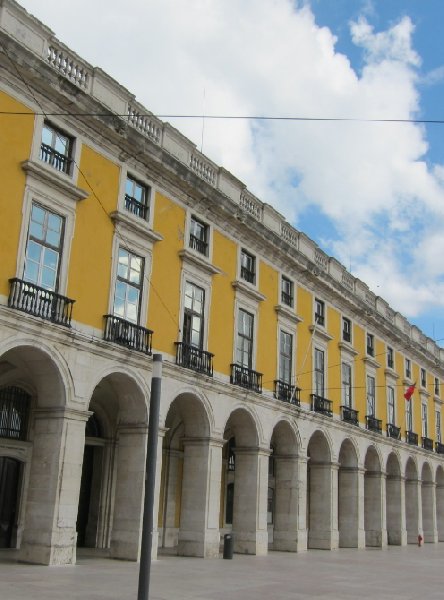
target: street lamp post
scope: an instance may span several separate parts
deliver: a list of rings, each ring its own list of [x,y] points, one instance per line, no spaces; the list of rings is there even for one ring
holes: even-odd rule
[[[152,546],[154,515],[153,516],[156,471],[157,452],[159,421],[161,387],[162,365],[162,354],[153,354],[153,366],[149,415],[145,481],[144,510],[143,516],[141,550],[140,560],[138,593],[137,600],[149,600],[149,595]]]

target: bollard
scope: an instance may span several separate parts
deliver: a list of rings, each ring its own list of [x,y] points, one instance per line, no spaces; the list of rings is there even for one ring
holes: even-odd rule
[[[232,559],[233,557],[233,535],[231,534],[225,534],[224,536],[223,557],[225,559]]]

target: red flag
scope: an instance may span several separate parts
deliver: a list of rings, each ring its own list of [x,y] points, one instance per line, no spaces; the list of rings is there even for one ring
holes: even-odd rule
[[[411,398],[415,390],[416,384],[415,382],[413,385],[409,386],[407,390],[404,395],[404,398],[409,401]]]

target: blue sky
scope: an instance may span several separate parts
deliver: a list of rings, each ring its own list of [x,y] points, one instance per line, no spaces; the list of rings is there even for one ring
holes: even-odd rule
[[[53,30],[59,39],[93,65],[100,67],[131,91],[143,105],[156,114],[203,114],[429,119],[444,118],[443,0],[189,0],[185,3],[178,0],[107,0],[106,11],[88,0],[46,0],[42,2],[23,0],[22,4]],[[423,126],[414,124],[217,121],[167,119],[198,145],[206,155],[241,179],[260,199],[276,207],[297,228],[305,232],[405,316],[435,340],[444,338],[444,155],[444,125]]]

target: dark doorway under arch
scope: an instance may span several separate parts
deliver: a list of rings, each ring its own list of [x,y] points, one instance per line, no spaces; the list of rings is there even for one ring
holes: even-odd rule
[[[18,491],[21,469],[21,463],[17,460],[3,455],[0,459],[0,548],[8,548],[16,546],[16,535],[18,510],[17,509],[19,496]]]

